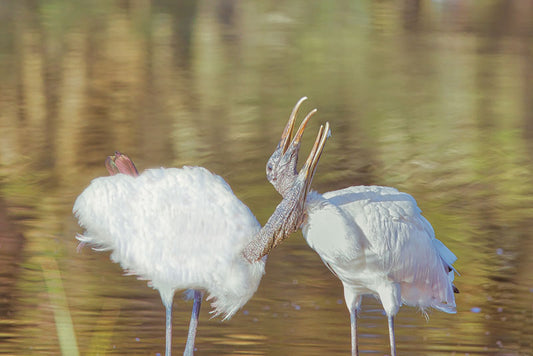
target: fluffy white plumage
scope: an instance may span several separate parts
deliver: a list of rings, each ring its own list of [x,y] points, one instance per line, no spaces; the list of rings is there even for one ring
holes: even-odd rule
[[[85,232],[78,236],[79,240],[105,250],[112,250],[111,258],[125,269],[151,282],[152,286],[161,292],[162,297],[172,298],[175,290],[188,289],[205,290],[213,299],[214,313],[229,318],[249,300],[257,289],[264,271],[265,259],[250,263],[242,256],[242,251],[261,228],[251,211],[233,193],[229,185],[220,177],[201,167],[148,169],[137,177],[121,174],[95,179],[76,200],[73,210]]]
[[[395,315],[402,304],[419,307],[423,310],[430,307],[449,313],[455,313],[454,289],[452,284],[454,271],[452,265],[456,259],[455,255],[441,242],[435,238],[434,230],[430,224],[422,215],[413,197],[394,188],[375,186],[355,186],[319,195],[316,191],[308,194],[307,209],[308,218],[302,229],[304,236],[308,243],[343,283],[347,305],[350,311],[359,306],[361,295],[368,294],[379,296],[388,315]]]

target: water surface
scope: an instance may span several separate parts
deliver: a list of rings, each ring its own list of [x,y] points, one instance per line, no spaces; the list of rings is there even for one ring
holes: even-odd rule
[[[533,249],[531,221],[533,214],[533,3],[526,1],[283,1],[51,1],[5,1],[0,4],[0,289],[0,354],[74,355],[155,355],[164,351],[164,311],[157,293],[110,262],[108,254],[76,249],[75,234],[80,231],[70,211],[75,198],[94,177],[106,175],[102,160],[117,149],[129,154],[141,169],[162,166],[202,165],[221,175],[264,224],[280,198],[266,181],[263,169],[294,103],[303,95],[311,97],[304,109],[320,109],[307,131],[313,132],[327,120],[333,130],[313,184],[321,192],[353,185],[372,184],[394,186],[413,195],[443,242],[458,255],[457,315],[431,312],[428,320],[415,308],[403,307],[395,320],[400,355],[527,355],[533,348]],[[266,273],[254,298],[229,322],[210,318],[207,303],[202,310],[197,345],[199,355],[342,355],[350,353],[349,322],[341,286],[297,233],[270,255]],[[387,321],[377,300],[365,298],[360,320],[360,349],[362,354],[388,354]],[[184,346],[191,304],[176,297],[174,320],[174,352],[179,354]],[[307,134],[302,150],[308,151],[312,137]]]

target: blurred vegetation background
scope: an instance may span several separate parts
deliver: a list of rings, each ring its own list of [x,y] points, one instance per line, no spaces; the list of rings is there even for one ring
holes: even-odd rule
[[[157,293],[132,277],[123,277],[120,267],[109,262],[108,255],[84,249],[77,254],[74,236],[80,230],[70,213],[74,200],[92,178],[106,174],[103,159],[118,149],[132,156],[140,169],[161,166],[202,165],[225,178],[263,224],[280,199],[264,177],[264,165],[276,145],[292,106],[302,95],[310,96],[306,108],[319,107],[309,132],[328,120],[333,129],[315,179],[315,189],[322,191],[363,184],[391,185],[414,196],[442,241],[458,255],[458,315],[432,314],[428,323],[415,309],[403,308],[397,320],[399,354],[474,354],[527,355],[533,348],[533,249],[531,221],[533,214],[533,2],[516,0],[404,0],[316,1],[68,0],[0,1],[0,354],[154,354],[164,352],[164,312]],[[297,234],[271,255],[261,287],[242,312],[229,322],[211,320],[205,306],[198,337],[198,354],[332,355],[349,353],[349,317],[342,302],[342,287]],[[363,302],[361,350],[388,352],[385,322],[377,303],[369,298]],[[174,338],[176,352],[184,343],[190,305],[177,301]]]

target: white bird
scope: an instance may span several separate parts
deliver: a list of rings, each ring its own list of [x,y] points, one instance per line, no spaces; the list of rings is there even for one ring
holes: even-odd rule
[[[322,194],[311,190],[308,195],[305,208],[306,217],[302,226],[303,235],[310,247],[317,252],[325,264],[343,284],[345,300],[351,320],[352,355],[358,355],[357,332],[357,318],[363,295],[373,295],[380,299],[388,319],[391,354],[396,356],[394,328],[394,317],[402,304],[419,307],[423,311],[427,308],[433,308],[449,313],[456,313],[454,293],[459,291],[452,283],[455,270],[452,265],[458,258],[436,237],[432,226],[423,216],[413,197],[394,188],[378,186],[353,186],[347,188]],[[282,135],[281,140],[266,166],[267,179],[282,196],[286,195],[297,174],[296,168],[300,142],[289,144],[297,111],[305,97],[295,105]]]
[[[106,161],[106,165],[112,176],[94,179],[76,200],[73,211],[85,233],[76,237],[84,244],[90,244],[98,250],[112,250],[110,258],[128,272],[150,281],[151,286],[159,291],[166,310],[166,355],[171,355],[171,315],[174,292],[178,290],[193,290],[194,301],[185,355],[193,355],[196,328],[203,292],[207,292],[215,315],[223,315],[227,320],[250,299],[257,289],[264,270],[267,253],[301,225],[305,200],[319,159],[327,137],[320,131],[314,146],[300,175],[294,181],[294,185],[262,229],[250,210],[233,193],[229,185],[220,177],[201,167],[165,168],[147,170],[139,175],[132,161],[125,155],[117,153]],[[305,125],[295,138],[295,143],[300,140]]]

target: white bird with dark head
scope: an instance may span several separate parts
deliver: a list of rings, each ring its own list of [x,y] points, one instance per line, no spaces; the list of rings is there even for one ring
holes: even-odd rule
[[[321,131],[301,173],[266,224],[262,228],[252,213],[233,193],[229,185],[220,177],[201,167],[165,168],[147,170],[139,175],[132,161],[125,155],[118,153],[107,159],[106,165],[112,176],[94,179],[76,200],[73,211],[85,232],[77,237],[84,244],[89,244],[99,250],[112,250],[111,259],[127,271],[150,281],[151,286],[159,291],[166,310],[166,354],[171,355],[171,315],[174,292],[178,290],[194,290],[194,302],[187,342],[184,354],[192,356],[200,306],[204,290],[208,295],[215,315],[223,315],[224,319],[229,318],[249,300],[257,289],[263,274],[267,253],[301,225],[303,217],[303,208],[310,184],[327,137]],[[301,137],[304,125],[297,137]],[[295,137],[295,144],[300,139]]]
[[[451,266],[458,258],[436,237],[432,226],[423,216],[413,197],[394,188],[378,186],[353,186],[347,188],[322,194],[312,191],[308,195],[304,209],[306,217],[302,226],[303,235],[310,247],[317,252],[325,264],[343,283],[345,300],[351,317],[352,345],[352,355],[358,355],[357,334],[357,317],[363,295],[373,295],[380,299],[388,318],[391,354],[396,355],[394,328],[394,317],[402,304],[419,307],[423,311],[427,308],[433,308],[449,313],[456,313],[454,292],[458,292],[453,283],[455,269]],[[297,174],[297,164],[300,142],[290,145],[296,114],[305,97],[295,105],[276,149],[266,165],[266,174],[269,181],[282,196],[286,196]]]

